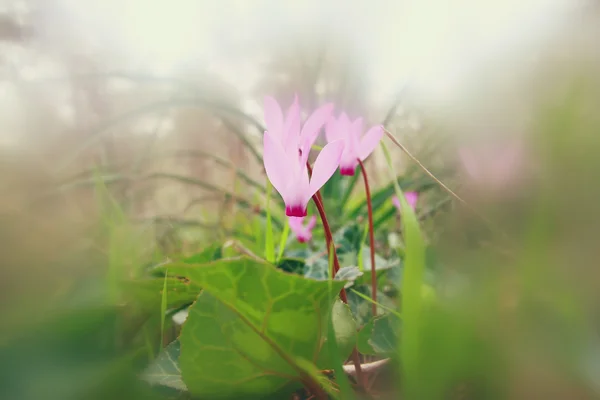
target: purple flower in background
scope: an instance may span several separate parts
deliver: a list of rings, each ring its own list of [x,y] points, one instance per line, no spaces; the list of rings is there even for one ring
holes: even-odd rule
[[[414,210],[415,210],[417,201],[418,201],[418,193],[416,192],[405,192],[405,198],[410,207]],[[401,210],[401,204],[398,197],[393,195],[392,199],[392,203],[396,206],[399,211]]]
[[[480,144],[470,147],[461,148],[458,152],[463,168],[473,183],[480,186],[494,187],[498,188],[503,187],[508,184],[516,178],[519,171],[523,165],[523,146],[518,142],[511,142],[507,143],[492,143]]]
[[[290,228],[300,243],[304,243],[309,242],[312,238],[312,230],[315,226],[316,222],[316,216],[313,215],[305,226],[303,223],[305,217],[289,217],[288,219]]]

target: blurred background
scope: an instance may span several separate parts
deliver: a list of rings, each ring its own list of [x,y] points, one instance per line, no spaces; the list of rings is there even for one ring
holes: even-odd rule
[[[431,285],[447,296],[444,316],[431,321],[431,332],[467,330],[482,347],[473,347],[467,339],[451,343],[433,334],[423,369],[433,381],[457,366],[439,360],[478,359],[469,365],[485,376],[486,395],[467,393],[464,398],[572,399],[597,398],[600,393],[599,293],[600,151],[600,5],[598,1],[560,0],[281,1],[121,0],[0,0],[0,392],[5,399],[149,398],[156,395],[135,379],[138,370],[148,362],[144,348],[146,342],[159,343],[159,297],[130,297],[134,290],[120,284],[144,275],[143,267],[233,238],[261,248],[255,231],[264,225],[266,179],[262,165],[262,97],[274,95],[285,108],[297,93],[305,113],[328,101],[371,124],[383,123],[433,173],[489,218],[502,234],[490,233],[479,219],[457,204],[396,147],[392,153],[396,172],[421,193],[418,213],[429,244],[436,254]],[[336,228],[365,217],[362,187],[357,185],[346,208],[331,207]],[[378,242],[382,254],[393,250],[398,225],[394,212],[382,211]],[[378,149],[366,163],[376,191],[391,188],[383,154]],[[323,190],[327,199],[338,199],[334,186]]]

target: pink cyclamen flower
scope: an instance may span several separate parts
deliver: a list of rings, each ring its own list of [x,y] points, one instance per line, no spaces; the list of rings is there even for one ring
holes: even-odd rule
[[[505,186],[517,178],[523,163],[523,148],[521,144],[515,141],[511,143],[495,143],[480,144],[473,147],[459,149],[459,155],[462,165],[472,182],[480,186],[500,188]]]
[[[313,215],[305,226],[303,223],[305,217],[289,217],[288,219],[290,228],[296,237],[299,242],[304,243],[309,242],[312,238],[312,230],[316,224],[316,216]]]
[[[283,198],[286,206],[286,216],[303,217],[307,215],[307,205],[311,198],[329,179],[338,167],[344,147],[344,142],[340,140],[326,145],[320,152],[314,164],[312,176],[309,180],[308,171],[306,165],[311,147],[318,136],[319,132],[330,116],[334,106],[330,104],[322,106],[312,113],[301,128],[300,117],[300,108],[296,98],[285,116],[277,102],[268,96],[265,100],[265,119],[267,126],[263,139],[264,150],[263,155],[265,170],[270,181]]]
[[[352,122],[346,114],[342,113],[338,119],[332,118],[328,121],[326,128],[326,134],[328,142],[332,142],[336,140],[344,140],[345,146],[340,163],[340,174],[350,176],[354,175],[355,170],[359,163],[358,160],[363,161],[373,152],[381,139],[384,133],[383,127],[380,125],[372,127],[362,136],[363,122],[363,118],[358,118]]]
[[[407,202],[412,209],[415,210],[417,201],[418,201],[418,193],[416,192],[405,192],[404,194]],[[401,210],[401,204],[398,197],[393,195],[392,199],[392,203],[396,206],[399,211]]]

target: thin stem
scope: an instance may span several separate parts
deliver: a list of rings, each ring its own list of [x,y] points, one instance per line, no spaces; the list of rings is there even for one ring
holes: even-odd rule
[[[369,230],[370,250],[371,272],[371,285],[373,302],[372,303],[372,311],[373,317],[377,316],[377,282],[376,275],[375,252],[374,230],[373,217],[372,204],[369,183],[365,167],[362,161],[358,159],[361,169],[364,182],[366,195],[368,216]]]
[[[332,278],[334,278],[340,268],[339,261],[335,247],[333,243],[333,239],[330,226],[329,226],[328,222],[322,202],[318,193],[318,191],[312,198],[317,208],[321,218],[325,234],[327,249],[328,247],[328,253],[332,251],[333,248],[333,252],[331,255],[333,258],[333,274]],[[346,292],[343,287],[340,293],[340,297],[343,302],[348,304]]]
[[[321,218],[325,234],[328,252],[332,252],[333,264],[334,264],[332,280],[340,268],[339,262],[336,251],[332,233],[326,215],[323,204],[322,198],[318,190],[312,198],[317,208]],[[357,380],[360,385],[364,388],[366,388],[365,376],[363,375],[358,351],[355,346],[352,353],[352,360],[355,367]],[[346,304],[348,304],[347,295],[345,290],[343,287],[340,292],[340,299]],[[307,168],[310,176],[312,176],[312,169],[309,163],[307,161]]]
[[[321,400],[325,400],[329,399],[329,397],[323,388],[317,382],[312,379],[307,379],[309,380],[303,381],[303,382],[306,387],[312,394],[316,399]]]
[[[355,346],[352,353],[352,361],[354,365],[356,374],[356,379],[359,385],[366,390],[367,388],[367,377],[363,374],[360,359],[360,357],[356,346]]]
[[[329,254],[331,248],[335,249],[335,245],[333,243],[333,237],[331,231],[325,212],[323,204],[323,200],[319,191],[318,190],[312,198],[317,208],[321,218],[325,233],[326,243]],[[340,268],[339,261],[337,257],[337,254],[334,250],[333,257],[334,267],[333,278]],[[312,176],[312,168],[308,161],[306,164],[310,176]]]

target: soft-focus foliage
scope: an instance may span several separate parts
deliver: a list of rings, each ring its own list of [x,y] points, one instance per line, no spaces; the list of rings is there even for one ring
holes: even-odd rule
[[[30,400],[244,398],[305,399],[313,395],[347,399],[350,392],[387,398],[428,399],[596,399],[600,394],[599,282],[600,126],[597,109],[600,102],[600,8],[596,1],[457,1],[451,10],[441,2],[305,2],[297,6],[265,0],[214,7],[209,2],[12,0],[0,5],[0,189],[0,398]],[[369,144],[354,140],[350,153],[329,155],[326,168],[317,165],[339,125],[324,129],[328,112],[342,120],[341,112],[362,117],[363,127],[382,126],[404,144],[420,165],[382,135],[391,163],[377,144],[381,132],[355,128]],[[367,158],[374,218],[377,302],[373,317],[366,198],[359,174],[341,176],[339,162]],[[297,202],[311,218],[319,216],[310,196],[319,187],[341,267],[334,280],[320,217],[290,228],[285,203]],[[355,347],[366,372],[374,360],[391,359],[369,374],[369,389],[358,388],[351,355]],[[319,173],[311,190],[306,161]],[[265,138],[280,151],[269,159]],[[341,287],[346,289],[348,306],[337,300]],[[453,191],[446,191],[422,166]],[[349,117],[340,126],[353,130]]]

